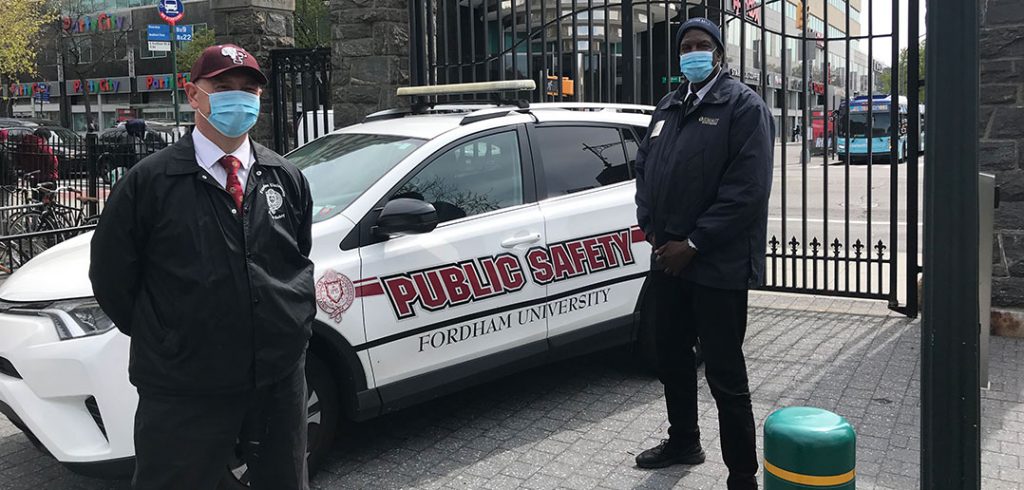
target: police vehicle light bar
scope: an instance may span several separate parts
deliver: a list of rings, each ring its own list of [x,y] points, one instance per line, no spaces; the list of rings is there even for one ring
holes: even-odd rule
[[[482,82],[408,87],[397,88],[397,96],[427,96],[501,92],[516,91],[532,91],[536,89],[536,83],[532,80],[513,80],[509,81]]]

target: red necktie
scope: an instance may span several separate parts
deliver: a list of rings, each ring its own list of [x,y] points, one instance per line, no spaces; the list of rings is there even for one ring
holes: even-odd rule
[[[227,171],[226,190],[233,198],[240,215],[242,211],[242,204],[244,193],[242,186],[238,177],[238,171],[241,166],[240,160],[231,155],[226,155],[219,160],[220,165]]]

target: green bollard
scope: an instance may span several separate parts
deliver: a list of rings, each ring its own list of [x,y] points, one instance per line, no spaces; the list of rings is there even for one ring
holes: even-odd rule
[[[826,410],[810,407],[787,407],[774,412],[766,419],[764,430],[764,490],[822,489],[851,490],[855,488],[856,436],[853,427],[842,417]]]

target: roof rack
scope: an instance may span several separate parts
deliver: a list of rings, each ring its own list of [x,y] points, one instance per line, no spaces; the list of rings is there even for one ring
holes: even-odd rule
[[[509,106],[519,109],[525,109],[529,107],[529,101],[524,99],[506,98],[499,94],[510,92],[531,91],[536,89],[536,83],[532,80],[510,80],[508,81],[483,82],[407,87],[400,87],[396,92],[398,96],[413,96],[414,100],[410,108],[391,109],[371,114],[365,117],[363,122],[401,118],[409,115],[432,114],[454,114],[475,112],[481,109],[480,104],[490,105],[494,108]],[[463,102],[459,104],[438,104],[425,98],[446,95],[467,95],[470,94],[494,94],[490,101],[482,101],[474,105]]]
[[[531,109],[544,110],[550,109],[591,112],[608,112],[631,113],[648,115],[653,114],[655,107],[651,106],[631,104],[568,102],[536,103],[532,104],[525,100],[516,100],[504,99],[499,95],[488,101],[464,102],[449,104],[439,104],[418,99],[411,107],[386,110],[367,115],[362,122],[404,118],[410,115],[451,115],[466,114],[459,125],[465,125],[489,119],[507,116],[513,113],[529,113]],[[533,90],[537,87],[533,80],[513,80],[509,81],[469,83],[398,88],[397,95],[402,96],[426,97],[442,95],[473,94],[510,92]]]

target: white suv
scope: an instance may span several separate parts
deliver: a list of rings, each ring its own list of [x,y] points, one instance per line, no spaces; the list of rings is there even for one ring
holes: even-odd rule
[[[287,155],[309,178],[315,203],[312,258],[315,263],[318,311],[308,354],[311,468],[329,451],[340,417],[360,421],[549,360],[633,342],[640,336],[636,312],[644,278],[649,268],[650,247],[635,224],[633,162],[653,107],[586,104],[536,104],[528,108],[492,106],[438,106],[418,113],[397,110],[383,112],[316,140]],[[88,276],[90,235],[78,236],[41,254],[10,277],[0,289],[0,409],[43,450],[74,470],[87,474],[116,475],[132,467],[133,417],[138,397],[127,376],[129,338],[117,331],[92,299]],[[247,481],[242,459],[232,468],[238,481]]]

